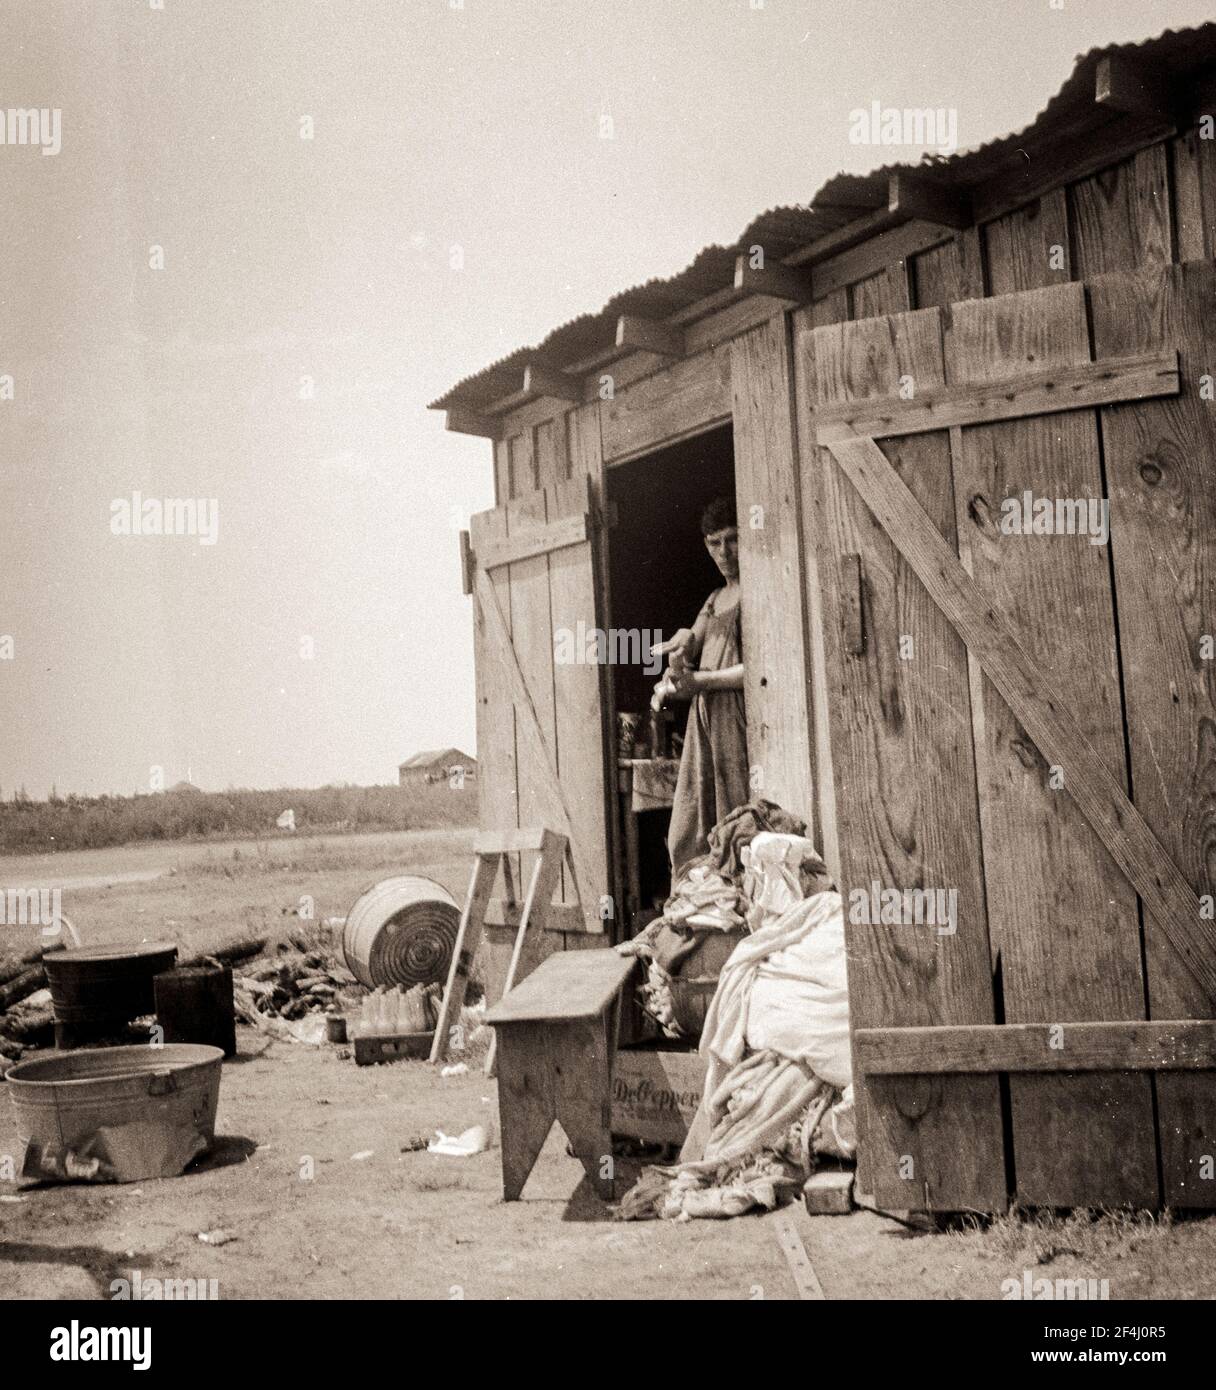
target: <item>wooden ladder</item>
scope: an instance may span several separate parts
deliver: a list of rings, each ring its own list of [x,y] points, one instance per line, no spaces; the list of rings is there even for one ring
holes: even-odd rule
[[[537,852],[524,903],[504,984],[504,996],[513,989],[528,931],[534,926],[544,929],[564,858],[571,859],[569,840],[562,834],[543,827],[480,834],[474,842],[474,864],[468,895],[463,909],[429,1059],[433,1064],[447,1059],[452,1026],[459,1021],[471,971],[484,933],[486,912],[499,867],[503,870],[507,910],[517,907],[511,854],[523,851]],[[494,1076],[498,1040],[495,1034],[485,1061],[485,1075]]]

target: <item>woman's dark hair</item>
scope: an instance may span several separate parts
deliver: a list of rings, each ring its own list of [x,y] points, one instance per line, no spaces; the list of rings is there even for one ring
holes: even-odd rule
[[[701,515],[700,524],[701,534],[705,536],[728,528],[737,526],[736,507],[733,499],[725,496],[719,496],[708,504]]]

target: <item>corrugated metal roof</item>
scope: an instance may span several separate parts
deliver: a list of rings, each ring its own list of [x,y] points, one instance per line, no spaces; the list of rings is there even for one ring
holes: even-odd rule
[[[754,219],[731,246],[706,246],[686,269],[667,279],[653,279],[613,296],[598,313],[582,315],[553,330],[539,345],[517,349],[493,364],[463,379],[430,406],[433,410],[459,406],[480,412],[519,389],[524,365],[531,361],[558,368],[593,356],[613,346],[617,318],[624,313],[662,320],[731,285],[737,255],[756,244],[764,247],[767,260],[778,261],[872,213],[884,200],[889,175],[931,170],[936,182],[967,192],[1003,176],[1014,199],[1020,182],[1028,186],[1038,171],[1031,155],[1047,151],[1066,129],[1096,130],[1132,121],[1094,103],[1095,72],[1101,58],[1116,54],[1133,55],[1183,84],[1216,62],[1216,22],[1191,29],[1169,30],[1150,40],[1095,48],[1077,59],[1069,78],[1025,129],[951,156],[927,155],[917,163],[887,164],[866,175],[839,174],[828,180],[805,206],[771,208]]]

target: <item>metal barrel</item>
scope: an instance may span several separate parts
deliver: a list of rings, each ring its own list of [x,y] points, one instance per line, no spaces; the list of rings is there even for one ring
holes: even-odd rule
[[[460,919],[460,908],[444,886],[426,877],[406,875],[386,879],[370,887],[359,897],[347,916],[342,945],[347,966],[359,982],[370,988],[446,982]]]
[[[97,1026],[126,1021],[155,1012],[153,976],[174,966],[178,947],[171,942],[92,945],[48,954],[43,958],[56,1022],[76,1026]]]
[[[228,1057],[236,1055],[233,979],[231,967],[224,965],[202,965],[175,968],[156,975],[154,983],[156,1020],[163,1030],[163,1042],[170,1044],[200,1044],[218,1047]]]

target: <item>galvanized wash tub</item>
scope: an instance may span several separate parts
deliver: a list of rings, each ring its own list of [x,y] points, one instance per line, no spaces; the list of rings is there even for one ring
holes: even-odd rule
[[[22,1178],[124,1182],[176,1175],[213,1144],[223,1055],[219,1048],[187,1044],[161,1046],[141,1045],[74,1051],[22,1062],[9,1069],[6,1077],[23,1157],[20,1172]]]
[[[460,908],[444,886],[423,876],[405,875],[380,881],[362,894],[347,915],[342,945],[347,966],[359,982],[370,988],[446,982],[460,919]]]

